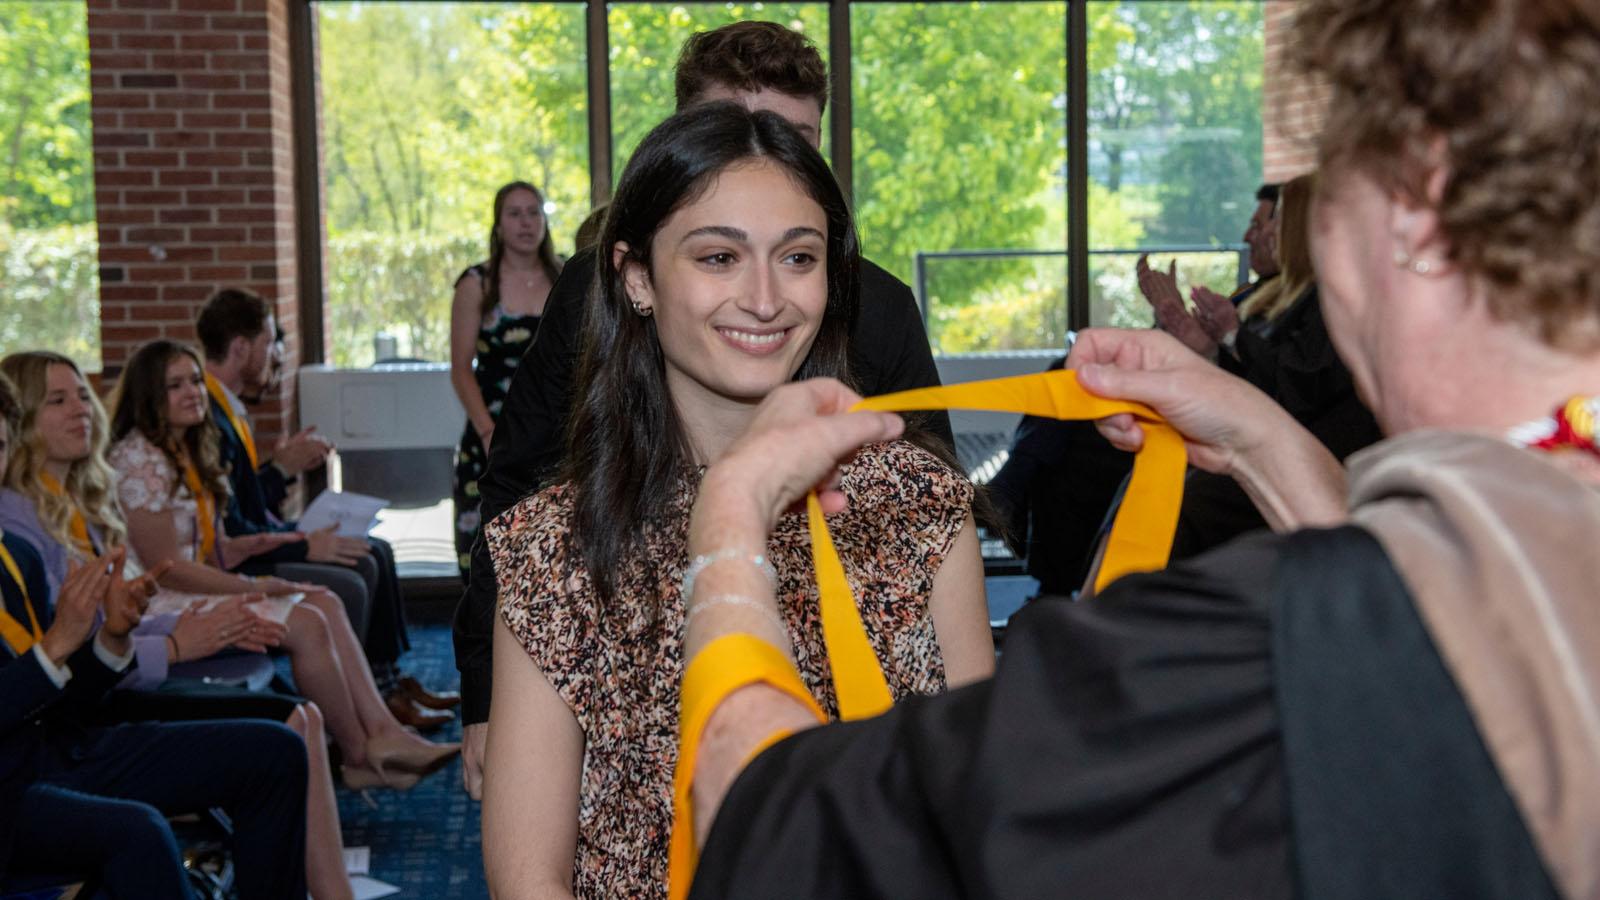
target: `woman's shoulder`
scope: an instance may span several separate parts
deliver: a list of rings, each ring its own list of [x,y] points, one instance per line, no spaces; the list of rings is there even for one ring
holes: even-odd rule
[[[37,507],[32,499],[12,488],[0,488],[0,531],[17,533],[21,537],[31,541],[43,534],[43,529],[40,522]]]
[[[486,260],[472,265],[463,270],[454,282],[455,286],[459,287],[462,282],[470,278],[474,279],[479,286],[486,282],[488,271]]]
[[[484,526],[484,534],[503,602],[526,606],[556,595],[572,593],[574,585],[567,583],[573,574],[571,561],[574,557],[570,537],[573,502],[572,492],[566,484],[556,484],[522,500]]]
[[[905,439],[864,446],[841,472],[841,487],[852,501],[873,504],[891,503],[895,504],[932,502],[967,507],[971,505],[974,488],[965,475],[928,450]]]
[[[517,502],[485,525],[485,532],[504,539],[516,534],[525,534],[564,532],[568,529],[573,511],[573,493],[569,484],[564,482],[551,485]]]

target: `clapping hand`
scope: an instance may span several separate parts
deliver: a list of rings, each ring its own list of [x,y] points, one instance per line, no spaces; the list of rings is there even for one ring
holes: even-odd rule
[[[110,582],[103,603],[105,619],[102,630],[105,637],[121,644],[141,621],[152,597],[157,593],[159,580],[172,565],[171,561],[164,561],[143,574],[130,579],[122,578],[126,552],[120,548],[110,555],[112,568]],[[107,647],[117,652],[122,652],[118,647]]]
[[[1203,286],[1198,285],[1191,288],[1190,296],[1194,303],[1194,315],[1203,330],[1210,339],[1219,344],[1227,344],[1231,335],[1237,331],[1240,323],[1238,312],[1229,298]]]
[[[272,462],[290,476],[322,466],[334,448],[329,440],[315,432],[315,426],[311,426],[281,440],[275,445]]]
[[[112,578],[112,566],[103,560],[95,559],[83,564],[72,564],[57,594],[53,621],[40,640],[41,649],[53,664],[60,665],[88,639],[94,628],[95,620]]]
[[[1208,357],[1216,351],[1216,344],[1186,307],[1177,285],[1175,259],[1166,273],[1150,268],[1148,254],[1140,256],[1136,264],[1136,274],[1141,293],[1151,305],[1157,324],[1196,353]]]

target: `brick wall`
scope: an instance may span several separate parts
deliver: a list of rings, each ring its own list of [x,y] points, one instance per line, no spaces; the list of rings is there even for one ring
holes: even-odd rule
[[[1316,164],[1315,150],[1312,142],[1321,125],[1324,94],[1316,86],[1290,74],[1285,70],[1284,55],[1288,38],[1288,30],[1296,5],[1295,0],[1267,0],[1264,11],[1265,27],[1263,111],[1263,175],[1266,182],[1281,182],[1314,168]]]
[[[200,305],[219,286],[243,286],[274,300],[279,321],[287,336],[288,366],[298,363],[294,171],[287,0],[88,0],[94,163],[100,253],[102,350],[107,377],[114,375],[137,346],[158,336],[194,342],[193,321]],[[282,410],[292,409],[287,388],[256,414],[262,432],[273,433],[288,425]]]

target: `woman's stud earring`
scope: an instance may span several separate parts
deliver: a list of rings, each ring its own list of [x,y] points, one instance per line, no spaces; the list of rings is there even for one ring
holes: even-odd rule
[[[647,318],[653,314],[653,309],[645,306],[641,303],[636,301],[632,303],[633,308],[637,315]]]
[[[1409,267],[1411,271],[1418,275],[1427,275],[1431,270],[1431,263],[1425,259],[1418,259],[1411,262]]]

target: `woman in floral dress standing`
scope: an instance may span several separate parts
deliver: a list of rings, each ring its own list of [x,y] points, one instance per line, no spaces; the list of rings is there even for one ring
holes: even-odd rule
[[[463,581],[467,579],[471,549],[479,527],[477,482],[485,471],[494,427],[515,369],[533,339],[548,295],[561,268],[543,211],[544,199],[535,186],[517,180],[501,187],[495,196],[488,259],[465,270],[455,283],[451,328],[451,383],[466,412],[467,420],[457,452],[453,484],[458,561]]]

